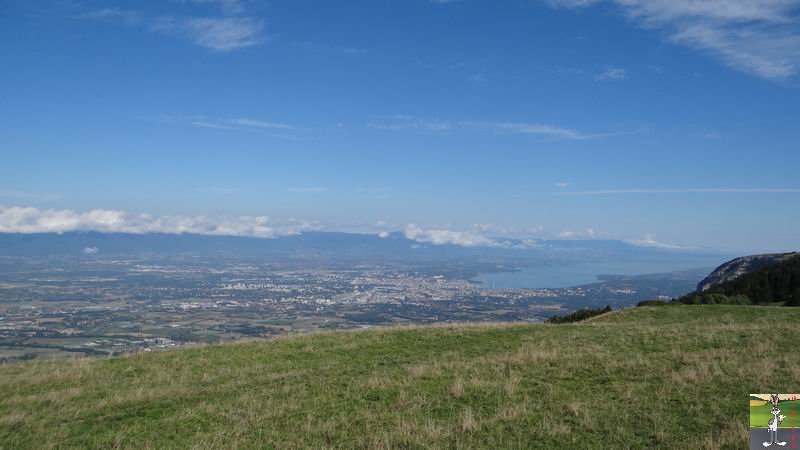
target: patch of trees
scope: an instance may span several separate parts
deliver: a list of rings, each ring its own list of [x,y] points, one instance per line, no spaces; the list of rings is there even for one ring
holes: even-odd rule
[[[679,301],[680,303],[694,305],[713,305],[717,304],[722,305],[749,305],[753,303],[747,295],[739,294],[729,296],[724,294],[703,292],[692,294],[682,297]]]
[[[787,260],[738,277],[733,280],[727,281],[714,286],[705,291],[687,294],[676,301],[686,304],[765,304],[783,302],[787,306],[800,306],[800,255]]]
[[[645,301],[641,301],[635,306],[639,307],[656,306],[667,306],[673,304],[670,302],[668,302],[660,300],[643,300]]]
[[[572,313],[562,316],[551,317],[545,321],[546,323],[559,324],[577,322],[583,321],[596,316],[613,311],[611,307],[607,305],[605,308],[599,309],[593,309],[587,308],[578,310]]]

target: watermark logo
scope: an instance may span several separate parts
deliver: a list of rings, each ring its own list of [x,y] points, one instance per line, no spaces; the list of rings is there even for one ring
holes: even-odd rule
[[[750,394],[750,448],[755,449],[776,446],[798,449],[798,422],[797,418],[798,400],[798,394]]]

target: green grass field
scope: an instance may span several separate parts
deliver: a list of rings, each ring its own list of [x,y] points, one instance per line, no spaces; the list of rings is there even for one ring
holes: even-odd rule
[[[745,448],[748,441],[749,392],[792,392],[800,378],[800,357],[788,343],[797,342],[800,309],[738,306],[677,306],[624,310],[578,324],[556,325],[445,326],[318,334],[263,342],[202,347],[108,359],[26,363],[0,367],[0,447],[9,449],[80,448],[554,448]]]

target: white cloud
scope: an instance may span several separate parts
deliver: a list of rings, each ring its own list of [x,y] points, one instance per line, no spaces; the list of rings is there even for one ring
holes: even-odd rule
[[[598,237],[598,233],[594,229],[590,228],[587,228],[583,230],[563,230],[557,234],[558,237],[564,239],[592,239]]]
[[[390,235],[391,234],[387,231],[380,231],[378,234],[378,235],[381,239],[385,239],[389,237]]]
[[[785,79],[796,76],[800,71],[800,29],[798,25],[800,0],[546,0],[552,7],[580,8],[603,2],[615,4],[628,18],[642,27],[663,31],[670,41],[702,51],[714,56],[730,67],[768,79]]]
[[[410,224],[405,227],[404,234],[407,239],[422,243],[427,243],[435,245],[455,245],[467,247],[488,246],[493,246],[496,242],[492,239],[482,236],[476,232],[459,231],[455,231],[443,229],[424,229],[419,227],[414,224]]]
[[[90,255],[94,255],[98,253],[99,252],[99,248],[97,247],[86,247],[81,251],[83,254]]]
[[[625,240],[627,243],[639,246],[646,247],[650,247],[666,249],[681,249],[686,250],[691,249],[695,249],[694,247],[690,247],[672,244],[663,243],[656,240],[654,236],[648,235],[641,239],[637,239]]]
[[[71,210],[41,209],[30,207],[0,207],[0,233],[60,233],[74,231],[83,231],[112,232],[142,234],[148,233],[188,234],[263,237],[272,237],[297,234],[301,232],[319,229],[319,223],[292,219],[285,221],[276,221],[264,216],[215,217],[203,216],[152,216],[148,214],[133,214],[118,210],[106,210],[98,209],[85,212],[79,212]]]
[[[595,81],[621,81],[627,79],[627,73],[626,69],[622,68],[612,67],[606,67],[603,71],[595,75]]]
[[[568,182],[559,182],[555,183],[555,186],[561,188],[565,188],[570,186],[570,183]]]
[[[489,223],[485,223],[481,224],[480,223],[478,224],[474,224],[472,228],[475,232],[480,233],[484,233],[488,231],[493,230],[496,228],[493,224]]]

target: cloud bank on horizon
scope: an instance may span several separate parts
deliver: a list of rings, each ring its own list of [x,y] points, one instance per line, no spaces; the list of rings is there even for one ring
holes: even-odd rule
[[[32,207],[0,207],[0,233],[61,233],[77,231],[93,231],[107,233],[120,233],[143,234],[152,233],[255,237],[266,238],[293,235],[319,228],[317,223],[306,221],[295,220],[277,221],[265,216],[213,217],[207,216],[185,216],[179,215],[157,216],[146,214],[133,214],[118,210],[96,209],[84,213],[66,209],[40,209]]]
[[[291,219],[287,220],[276,220],[266,216],[249,216],[227,217],[173,215],[157,216],[146,214],[134,214],[119,210],[98,209],[82,212],[66,209],[41,209],[33,207],[0,207],[0,233],[11,234],[35,234],[79,232],[119,233],[132,234],[191,234],[200,235],[263,238],[276,238],[296,235],[312,231],[334,231],[315,221]],[[512,240],[486,236],[487,232],[513,233],[513,230],[495,228],[490,225],[475,225],[469,230],[453,230],[441,227],[422,227],[410,222],[401,231],[402,236],[413,242],[435,246],[450,245],[464,247],[485,247],[529,249],[539,247],[541,238],[546,237],[543,227],[523,231],[526,237]],[[609,239],[608,235],[590,229],[574,231],[566,230],[552,234],[553,239]],[[689,247],[660,243],[651,235],[641,239],[625,239],[628,243],[639,246],[679,249],[691,249]],[[389,239],[393,234],[385,229],[388,224],[379,221],[372,233],[381,239]],[[98,249],[89,246],[82,251],[86,254],[96,254]]]
[[[156,233],[171,234],[188,234],[267,238],[296,235],[306,231],[317,231],[325,229],[317,222],[296,220],[275,220],[265,216],[246,216],[230,217],[192,216],[178,215],[156,216],[148,214],[132,214],[121,210],[98,209],[82,212],[66,209],[41,209],[33,207],[0,207],[0,233],[18,233],[23,234],[46,233],[60,233],[80,231],[90,231],[106,233],[119,233],[142,234]],[[496,245],[496,241],[473,231],[455,231],[444,229],[426,229],[410,223],[402,232],[406,238],[415,242],[436,245],[454,245],[467,247],[490,246]],[[381,238],[387,238],[391,235],[383,229],[375,233]]]

